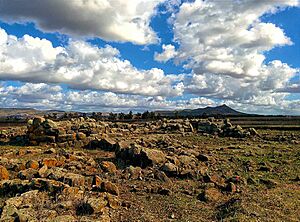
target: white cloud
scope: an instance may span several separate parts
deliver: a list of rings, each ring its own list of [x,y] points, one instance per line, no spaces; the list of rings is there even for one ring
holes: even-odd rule
[[[177,54],[175,47],[176,46],[170,45],[172,44],[167,45],[163,44],[162,47],[163,50],[162,53],[159,53],[155,52],[154,56],[154,60],[158,61],[159,62],[166,62],[175,57]]]
[[[277,46],[282,46],[292,44],[291,40],[285,35],[282,29],[270,23],[263,23],[258,19],[263,15],[267,13],[275,12],[278,6],[284,7],[296,5],[296,1],[250,1],[246,0],[238,1],[224,1],[220,2],[197,0],[191,3],[187,2],[182,4],[179,11],[175,16],[174,27],[175,40],[180,44],[177,57],[177,61],[188,61],[185,67],[193,69],[195,73],[199,74],[206,73],[212,73],[232,76],[237,78],[252,77],[260,76],[264,71],[263,63],[265,58],[263,52],[271,49]]]
[[[151,17],[156,13],[156,6],[166,0],[92,0],[88,1],[84,0],[69,0],[65,1],[59,0],[6,0],[0,1],[0,18],[9,22],[18,22],[23,23],[28,21],[32,21],[36,23],[38,27],[45,31],[55,32],[57,31],[63,33],[77,36],[92,37],[99,37],[108,41],[132,42],[136,44],[143,44],[156,43],[158,39],[155,33],[150,26]]]
[[[101,90],[122,93],[135,94],[153,96],[177,96],[182,94],[184,89],[183,84],[177,81],[178,77],[171,75],[165,75],[163,70],[155,68],[148,70],[139,70],[133,66],[129,61],[121,59],[118,50],[108,45],[103,48],[99,48],[82,41],[70,41],[68,46],[54,48],[49,40],[36,38],[26,35],[23,38],[19,39],[14,36],[7,35],[5,31],[0,28],[0,80],[15,80],[27,82],[56,83],[63,83],[72,88]]]
[[[60,86],[41,83],[37,84],[29,83],[18,86],[0,86],[0,97],[1,107],[30,107],[42,109],[57,109],[66,110],[89,111],[124,111],[133,110],[137,111],[154,110],[161,110],[191,108],[206,107],[204,106],[215,104],[214,101],[206,98],[195,98],[184,100],[170,100],[166,98],[158,96],[156,97],[149,97],[134,95],[117,94],[110,92],[101,92],[86,90],[82,91],[70,90],[63,90]]]
[[[196,97],[187,99],[171,100],[160,96],[152,97],[133,95],[118,94],[109,92],[100,92],[87,90],[83,91],[69,90],[65,90],[61,87],[56,85],[26,83],[17,86],[7,85],[0,85],[0,101],[1,107],[29,107],[41,109],[51,109],[72,110],[92,112],[95,111],[104,111],[108,112],[115,111],[122,111],[126,112],[130,110],[138,111],[153,110],[195,109],[195,108],[220,105],[224,103],[240,111],[257,113],[272,114],[300,114],[300,100],[295,100],[289,101],[285,99],[287,93],[275,93],[267,95],[259,95],[248,100],[237,101],[231,100],[221,100],[217,102],[211,99],[204,97]]]
[[[261,22],[260,17],[269,13],[274,13],[286,7],[298,5],[298,1],[293,0],[283,1],[250,1],[246,0],[236,1],[209,1],[195,0],[197,1],[183,3],[177,13],[173,14],[172,19],[174,26],[174,38],[179,45],[174,61],[183,63],[185,68],[192,69],[192,73],[186,76],[184,81],[185,89],[185,93],[190,93],[211,98],[222,99],[228,102],[260,106],[277,107],[280,103],[284,108],[282,100],[286,100],[287,91],[296,91],[299,86],[291,84],[291,80],[299,71],[299,70],[277,60],[266,63],[264,53],[275,47],[288,45],[292,45],[292,40],[286,36],[283,30],[273,24]]]

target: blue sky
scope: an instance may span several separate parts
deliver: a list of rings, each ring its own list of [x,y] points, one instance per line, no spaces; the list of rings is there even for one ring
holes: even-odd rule
[[[2,106],[35,107],[46,109],[60,109],[88,111],[107,111],[111,110],[122,111],[148,109],[173,109],[194,108],[218,105],[225,103],[239,110],[253,113],[272,114],[300,114],[300,79],[299,74],[300,58],[300,9],[297,0],[290,0],[274,3],[266,2],[257,7],[253,1],[207,1],[203,2],[199,0],[183,2],[176,0],[145,1],[141,0],[124,2],[112,1],[107,9],[102,4],[96,5],[93,12],[89,12],[90,6],[83,4],[74,6],[72,1],[53,4],[47,8],[47,0],[44,6],[35,1],[37,7],[27,7],[22,11],[22,2],[14,0],[8,3],[4,1],[0,18],[0,26],[3,36],[10,35],[11,39],[3,37],[5,42],[0,49],[0,60],[4,61],[0,66],[0,99]],[[71,7],[78,7],[78,15],[68,14]],[[35,10],[50,11],[43,16]],[[62,14],[55,7],[64,9],[66,13]],[[84,19],[85,13],[89,16],[89,20]],[[32,101],[24,99],[32,96]],[[252,13],[253,18],[246,18]],[[31,38],[24,39],[24,34]],[[221,4],[228,4],[226,8]]]

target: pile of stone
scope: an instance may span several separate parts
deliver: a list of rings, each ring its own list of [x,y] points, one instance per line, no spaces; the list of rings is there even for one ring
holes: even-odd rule
[[[157,123],[159,126],[159,130],[169,132],[193,132],[194,130],[193,126],[192,125],[188,119],[184,120],[180,119],[170,120],[164,119],[157,122]]]
[[[166,178],[170,177],[187,178],[197,178],[201,169],[203,170],[204,163],[212,160],[211,157],[201,154],[193,150],[185,151],[179,148],[175,150],[170,151],[166,153],[161,150],[153,148],[145,147],[136,143],[133,143],[129,145],[125,143],[117,143],[117,148],[115,151],[115,156],[118,161],[119,165],[128,166],[139,167],[142,169],[146,169],[151,170],[157,174],[159,178],[163,177]]]
[[[29,120],[27,127],[27,137],[30,145],[48,145],[56,147],[64,148],[71,147],[78,147],[76,148],[84,147],[92,141],[99,137],[101,137],[103,133],[107,132],[108,126],[100,123],[96,124],[95,120],[91,119],[85,120],[83,117],[69,121],[54,122],[54,121],[40,117],[36,117],[32,120]]]
[[[253,128],[247,129],[243,129],[241,126],[237,125],[234,126],[230,121],[229,119],[225,119],[225,120],[221,122],[213,119],[205,120],[206,121],[201,120],[197,121],[196,125],[197,125],[198,132],[222,136],[225,137],[231,137],[242,138],[252,136],[256,136],[258,135],[257,131]]]

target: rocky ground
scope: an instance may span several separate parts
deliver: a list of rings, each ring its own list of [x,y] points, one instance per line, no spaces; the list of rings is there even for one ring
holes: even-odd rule
[[[35,118],[25,127],[3,127],[0,131],[0,221],[212,221],[299,221],[300,197],[300,131],[257,131],[253,129],[245,130],[238,126],[233,126],[230,121],[204,120],[163,120],[141,123],[99,122],[95,120],[82,118],[59,122],[55,122],[41,118]]]

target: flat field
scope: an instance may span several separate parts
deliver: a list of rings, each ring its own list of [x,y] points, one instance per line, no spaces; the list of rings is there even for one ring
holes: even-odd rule
[[[16,211],[19,218],[30,218],[23,221],[63,221],[60,216],[64,216],[69,221],[188,221],[293,221],[300,221],[300,131],[290,129],[286,130],[258,129],[259,136],[243,138],[235,138],[191,132],[170,132],[141,129],[133,131],[129,129],[118,132],[114,130],[106,131],[101,137],[127,144],[135,144],[135,152],[141,152],[140,160],[127,159],[115,150],[107,149],[100,145],[91,149],[69,147],[63,148],[46,145],[33,146],[16,144],[12,145],[7,138],[2,140],[0,148],[0,165],[6,168],[9,174],[9,178],[2,178],[0,189],[1,198],[0,205],[1,221],[10,216],[7,208],[17,195],[37,189],[38,197],[46,194],[45,201],[31,202],[27,199],[26,212],[23,205],[14,206],[11,211]],[[81,192],[82,196],[75,196],[67,186],[55,193],[48,189],[42,189],[37,184],[39,179],[47,180],[50,184],[55,180],[67,184],[71,187],[77,187]],[[29,189],[13,191],[5,194],[5,181],[14,181],[20,186],[21,181],[35,185]],[[94,198],[101,198],[108,193],[112,193],[116,201],[102,207],[93,205],[89,199]],[[109,181],[117,187],[117,193],[109,189],[103,188],[99,190],[92,189],[96,175],[101,181]],[[26,127],[1,127],[9,132],[14,131],[21,135],[26,133]],[[243,126],[249,120],[233,119],[231,123],[238,123]],[[29,161],[35,161],[39,164],[30,172]],[[40,169],[46,165],[49,172],[44,175]],[[70,176],[59,176],[59,172],[70,173],[75,179]],[[108,126],[117,129],[116,122]],[[49,163],[49,159],[53,159],[54,165]],[[253,120],[255,126],[260,120]],[[83,178],[83,182],[78,182],[79,178]],[[271,120],[272,123],[282,120]],[[68,183],[68,177],[73,183]],[[97,210],[97,206],[102,210]]]

